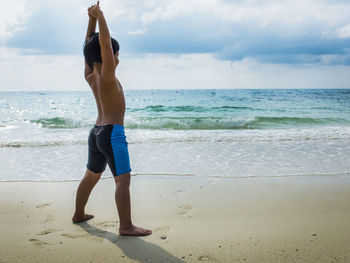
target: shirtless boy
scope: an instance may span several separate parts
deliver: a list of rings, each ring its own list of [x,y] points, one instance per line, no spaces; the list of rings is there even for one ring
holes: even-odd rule
[[[88,140],[89,150],[87,169],[85,175],[79,185],[76,196],[76,209],[72,219],[73,223],[79,223],[93,218],[93,215],[85,214],[85,206],[93,188],[99,180],[107,164],[107,162],[113,174],[116,185],[115,199],[120,221],[119,234],[124,235],[143,236],[151,234],[151,230],[144,229],[133,225],[131,219],[131,215],[130,194],[129,190],[130,182],[130,163],[124,127],[125,101],[122,87],[115,75],[115,71],[118,64],[119,46],[118,42],[110,37],[108,27],[98,1],[97,4],[88,8],[89,22],[86,36],[84,49],[85,63],[85,78],[93,92],[97,106],[98,114],[95,126],[91,129]],[[97,22],[99,26],[99,33],[95,33]]]

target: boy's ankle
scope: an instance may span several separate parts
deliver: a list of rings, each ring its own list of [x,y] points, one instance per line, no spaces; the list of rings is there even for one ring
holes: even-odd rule
[[[133,225],[131,221],[129,222],[120,222],[120,227],[118,228],[123,229],[129,229],[133,227]]]

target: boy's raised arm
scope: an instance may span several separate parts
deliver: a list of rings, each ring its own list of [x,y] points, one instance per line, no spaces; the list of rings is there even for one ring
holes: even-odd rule
[[[95,6],[93,5],[88,8],[88,13],[89,19],[87,31],[85,39],[85,41],[87,41],[91,34],[94,33],[95,33],[96,29],[96,25],[97,21],[96,17],[93,16],[91,12],[93,7]]]
[[[99,41],[101,49],[101,56],[102,60],[101,75],[104,80],[111,80],[115,78],[115,59],[112,47],[111,39],[108,27],[102,11],[101,11],[99,6],[99,2],[98,0],[96,7],[95,5],[91,11],[92,15],[96,17],[98,22],[99,28]]]
[[[93,16],[91,12],[94,6],[95,5],[93,5],[88,8],[88,13],[89,19],[87,31],[85,39],[85,43],[93,32],[94,34],[96,30],[96,28],[97,18]],[[85,61],[85,65],[84,74],[86,80],[87,78],[87,76],[92,73],[92,69]]]

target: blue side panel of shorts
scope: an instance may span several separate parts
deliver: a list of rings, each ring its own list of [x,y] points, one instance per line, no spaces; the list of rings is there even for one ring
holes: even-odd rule
[[[131,170],[130,166],[130,162],[128,150],[128,146],[126,141],[126,137],[124,131],[124,127],[120,125],[113,125],[113,129],[111,135],[111,144],[113,152],[116,171],[116,174],[119,175],[130,172]]]

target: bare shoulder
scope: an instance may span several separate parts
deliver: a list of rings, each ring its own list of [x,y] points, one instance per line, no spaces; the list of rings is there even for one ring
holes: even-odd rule
[[[90,85],[94,82],[96,81],[96,77],[94,73],[92,72],[89,74],[85,74],[85,79]]]
[[[86,81],[90,84],[90,82],[94,80],[96,77],[94,73],[92,68],[85,62],[84,76]]]
[[[101,82],[101,76],[95,72],[92,72],[88,74],[85,74],[85,79],[90,86],[91,87],[99,86],[99,82]]]

